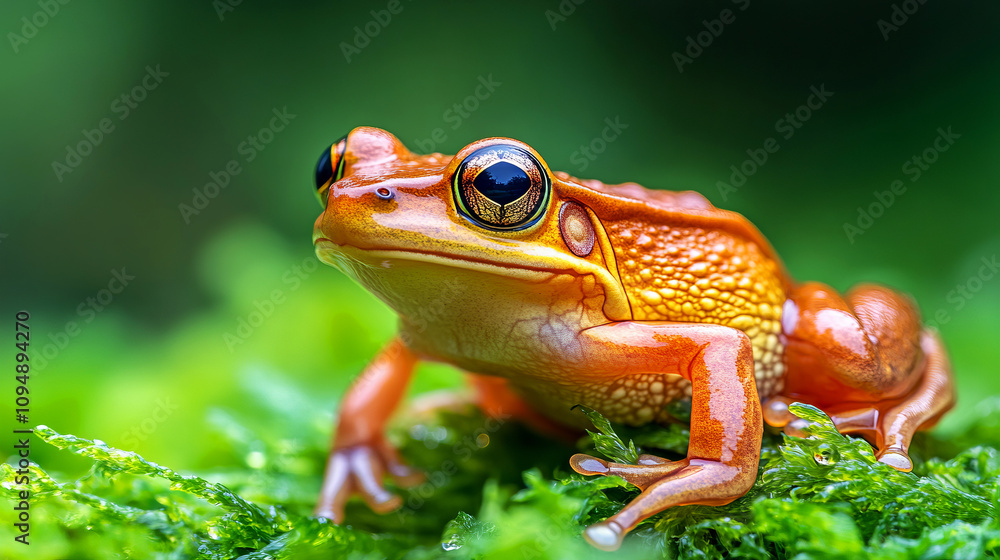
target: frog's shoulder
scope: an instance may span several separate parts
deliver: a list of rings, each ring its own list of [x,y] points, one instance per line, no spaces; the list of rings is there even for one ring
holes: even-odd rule
[[[760,247],[763,253],[777,261],[778,257],[770,244],[760,231],[741,214],[715,207],[702,194],[692,191],[672,191],[646,188],[636,183],[608,184],[595,180],[580,179],[558,172],[556,177],[561,180],[564,196],[577,199],[591,208],[601,221],[625,221],[650,225],[668,225],[674,227],[699,227],[704,229],[723,231],[754,243]]]

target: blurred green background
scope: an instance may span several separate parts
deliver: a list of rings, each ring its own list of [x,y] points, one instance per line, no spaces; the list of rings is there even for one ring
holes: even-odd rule
[[[387,25],[371,23],[388,2],[156,3],[69,2],[43,19],[43,2],[16,0],[1,5],[4,134],[0,135],[0,291],[7,338],[0,359],[12,365],[14,311],[29,309],[36,368],[31,378],[31,423],[106,441],[177,469],[209,469],[233,463],[233,456],[220,450],[211,410],[226,409],[254,416],[260,392],[279,399],[285,387],[309,394],[322,430],[328,430],[340,393],[393,330],[393,317],[379,302],[330,268],[316,267],[309,236],[319,208],[312,193],[312,171],[320,151],[358,124],[389,129],[411,148],[453,153],[482,136],[510,136],[531,144],[553,168],[610,182],[635,181],[649,187],[699,190],[717,205],[743,213],[770,239],[796,278],[823,280],[841,290],[861,281],[882,281],[915,295],[927,317],[938,315],[957,375],[960,404],[940,429],[957,429],[979,400],[1000,392],[997,339],[1000,333],[1000,278],[976,280],[983,264],[1000,254],[1000,83],[997,3],[899,3],[893,30],[893,3],[632,2],[439,2],[403,0]],[[723,196],[718,186],[770,137],[781,147],[736,191]],[[898,178],[908,189],[852,240],[844,230]],[[949,128],[960,137],[914,180],[903,166]],[[242,170],[195,215],[180,212],[233,159]],[[49,470],[78,475],[87,463],[38,443],[31,457]],[[607,118],[628,126],[583,168],[578,150],[601,134]],[[239,344],[228,338],[276,289],[284,298]],[[457,385],[458,375],[445,367],[424,367],[413,392]],[[250,158],[245,143],[284,109],[294,117]],[[89,137],[103,137],[70,171],[52,168]],[[258,421],[276,434],[302,429],[270,411]],[[3,426],[13,427],[13,379],[3,380]],[[347,58],[344,49],[366,25],[378,33]],[[813,86],[833,93],[818,109],[802,111]],[[810,116],[786,139],[780,120],[797,111]],[[679,71],[673,55],[687,50],[689,37],[704,44]],[[101,293],[121,269],[133,278],[119,294]],[[470,100],[483,78],[498,83],[485,99]],[[44,22],[31,34],[22,18]],[[142,101],[121,100],[139,86]],[[454,104],[476,108],[457,118]],[[103,118],[114,130],[97,134]],[[715,23],[728,8],[732,22]],[[288,411],[306,405],[289,398]],[[447,138],[432,143],[435,128]]]

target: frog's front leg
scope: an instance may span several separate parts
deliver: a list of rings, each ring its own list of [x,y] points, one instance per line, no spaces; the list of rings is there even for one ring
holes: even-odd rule
[[[402,398],[416,362],[415,355],[398,339],[394,339],[376,357],[350,387],[341,404],[334,441],[327,464],[320,496],[315,511],[315,515],[329,518],[338,524],[343,520],[345,503],[355,493],[359,493],[374,511],[384,513],[393,510],[401,504],[400,498],[385,489],[381,480],[387,471],[402,487],[421,481],[422,475],[402,463],[396,451],[384,438],[384,426]]]
[[[754,379],[754,364],[750,340],[742,331],[723,326],[706,324],[619,322],[585,330],[581,335],[588,366],[603,375],[679,374],[692,383],[692,400],[690,442],[687,458],[673,463],[645,455],[639,465],[615,465],[584,455],[575,455],[570,464],[580,474],[619,475],[643,489],[642,493],[615,515],[586,529],[583,535],[591,544],[606,551],[619,548],[625,534],[643,520],[671,506],[696,504],[723,505],[745,495],[756,479],[763,427],[761,411]]]

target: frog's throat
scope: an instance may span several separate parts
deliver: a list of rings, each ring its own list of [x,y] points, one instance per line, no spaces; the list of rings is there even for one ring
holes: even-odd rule
[[[543,282],[556,274],[572,274],[578,276],[591,276],[603,288],[605,299],[602,309],[606,317],[612,321],[630,320],[632,316],[630,304],[623,287],[617,277],[617,268],[611,260],[613,273],[601,266],[585,261],[548,259],[550,266],[511,265],[470,257],[460,257],[416,250],[386,249],[364,249],[344,244],[338,244],[321,237],[314,245],[318,259],[349,275],[356,276],[358,267],[372,267],[374,262],[389,261],[396,259],[413,261],[477,271],[498,276],[516,279],[531,283]]]

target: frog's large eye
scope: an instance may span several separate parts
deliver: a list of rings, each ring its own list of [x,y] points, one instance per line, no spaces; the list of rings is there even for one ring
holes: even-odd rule
[[[468,155],[458,168],[453,180],[454,194],[460,213],[482,227],[495,230],[517,230],[530,227],[545,213],[551,188],[550,179],[536,158],[523,148],[507,144],[499,144],[481,148]]]
[[[321,205],[325,208],[327,199],[326,195],[331,185],[335,182],[342,178],[344,170],[344,154],[346,147],[347,136],[344,136],[321,153],[316,167],[315,174],[316,193]]]

